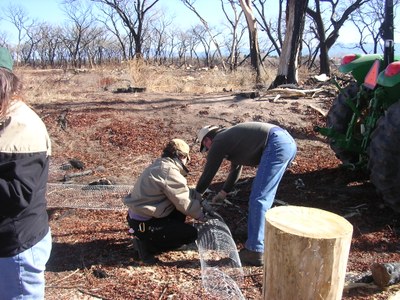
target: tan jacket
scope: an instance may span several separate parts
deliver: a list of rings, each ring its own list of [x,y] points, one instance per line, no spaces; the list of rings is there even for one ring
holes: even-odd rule
[[[188,187],[186,178],[184,176],[185,172],[180,163],[170,158],[159,158],[145,169],[140,176],[134,186],[130,194],[124,199],[124,203],[129,207],[132,212],[143,217],[148,217],[161,218],[170,214],[175,208],[184,214],[197,219],[201,218],[203,215],[200,202],[201,200],[201,195]]]

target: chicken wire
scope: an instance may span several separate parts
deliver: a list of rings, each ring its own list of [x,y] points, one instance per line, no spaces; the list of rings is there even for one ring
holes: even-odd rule
[[[198,226],[198,236],[197,243],[200,259],[201,267],[202,283],[205,290],[210,294],[218,299],[236,300],[245,299],[240,290],[243,280],[243,271],[235,242],[233,240],[230,230],[222,218],[214,218]]]
[[[92,185],[70,184],[48,183],[47,186],[47,206],[50,208],[72,208],[91,209],[114,210],[126,210],[127,208],[123,202],[123,198],[129,193],[132,188],[130,185]]]
[[[198,225],[198,238],[196,242],[200,256],[202,283],[206,291],[211,295],[219,299],[240,300],[245,299],[240,290],[240,287],[243,282],[243,271],[235,243],[233,240],[230,230],[221,217],[207,220],[207,222]],[[90,185],[74,184],[48,183],[47,188],[47,206],[50,208],[70,208],[91,209],[114,210],[125,210],[127,209],[122,200],[131,190],[133,186],[127,185]]]

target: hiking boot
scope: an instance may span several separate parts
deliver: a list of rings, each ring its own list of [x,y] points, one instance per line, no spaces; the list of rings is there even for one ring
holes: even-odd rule
[[[263,258],[264,253],[252,251],[245,248],[244,248],[240,250],[239,255],[241,261],[243,265],[262,266],[263,266],[264,263]]]
[[[150,253],[148,249],[147,242],[145,241],[139,240],[137,237],[133,238],[133,252],[134,250],[133,256],[135,260],[139,260],[146,264],[154,264],[156,261],[155,257],[151,254]]]

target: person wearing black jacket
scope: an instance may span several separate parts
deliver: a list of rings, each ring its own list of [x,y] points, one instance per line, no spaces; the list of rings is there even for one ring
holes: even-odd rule
[[[48,178],[49,160],[51,152],[51,143],[46,127],[39,117],[22,99],[21,91],[22,86],[18,78],[13,72],[13,61],[9,52],[6,48],[0,47],[0,271],[0,283],[1,299],[44,299],[45,280],[44,275],[45,266],[49,258],[52,246],[51,235],[46,207],[46,186]]]

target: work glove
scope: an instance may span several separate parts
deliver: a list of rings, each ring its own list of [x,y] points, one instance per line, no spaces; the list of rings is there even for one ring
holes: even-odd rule
[[[211,204],[222,204],[224,201],[226,197],[227,193],[224,191],[222,190],[220,191],[213,197],[211,202],[213,203]]]
[[[197,220],[204,223],[208,221],[210,219],[207,214],[203,213]]]
[[[207,218],[208,217],[213,219],[217,218],[221,218],[222,217],[218,214],[207,200],[203,200],[201,203],[201,205],[203,209],[203,211]]]
[[[209,213],[209,214],[214,212],[214,209],[213,208],[207,200],[203,200],[201,201],[201,205],[203,209],[203,210],[205,213]]]

